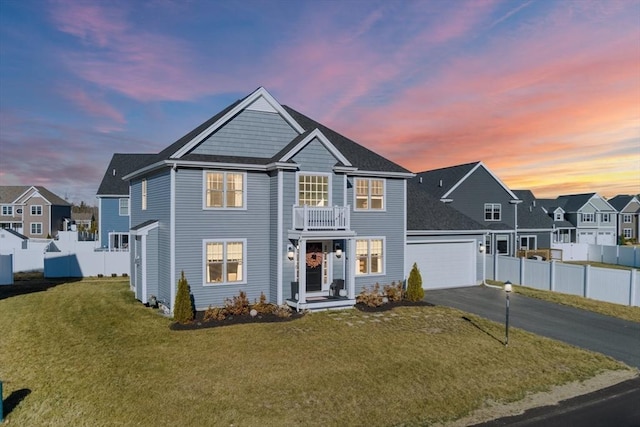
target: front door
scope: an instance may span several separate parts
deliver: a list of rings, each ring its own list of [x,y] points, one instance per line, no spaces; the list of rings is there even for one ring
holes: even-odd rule
[[[312,292],[321,291],[322,287],[323,269],[323,250],[322,243],[318,242],[308,242],[306,249],[306,292]]]

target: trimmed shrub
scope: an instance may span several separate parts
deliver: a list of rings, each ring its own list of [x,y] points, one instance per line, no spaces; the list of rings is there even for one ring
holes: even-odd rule
[[[239,296],[235,296],[231,299],[225,299],[225,313],[229,315],[241,315],[248,314],[250,310],[250,303],[245,292],[240,290]]]
[[[174,320],[180,323],[187,323],[193,320],[194,316],[194,312],[191,300],[190,292],[190,288],[183,271],[181,273],[181,277],[178,282],[178,286],[174,310]]]
[[[412,268],[408,279],[408,283],[406,293],[406,299],[414,302],[422,300],[424,297],[424,290],[422,287],[422,280],[420,272],[416,262],[414,263]]]

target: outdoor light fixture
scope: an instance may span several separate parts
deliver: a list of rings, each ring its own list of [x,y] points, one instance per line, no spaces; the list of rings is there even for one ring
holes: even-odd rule
[[[481,242],[479,242],[479,252],[481,253],[485,253],[485,249],[486,249],[484,244]]]
[[[482,285],[486,285],[486,246],[483,242],[479,242],[479,251],[482,255],[483,270],[482,275]]]
[[[340,244],[336,244],[335,247],[335,254],[337,258],[341,258],[341,257],[343,253]]]
[[[505,346],[508,346],[509,336],[509,309],[510,303],[509,296],[512,291],[512,284],[511,282],[507,280],[504,285],[504,290],[506,294],[506,331]]]
[[[294,259],[294,250],[292,245],[288,245],[287,250],[287,256],[290,261],[293,261]]]

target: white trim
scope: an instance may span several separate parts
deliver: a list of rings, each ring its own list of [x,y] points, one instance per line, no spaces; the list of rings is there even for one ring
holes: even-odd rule
[[[353,208],[354,212],[386,212],[387,202],[387,193],[386,191],[387,183],[385,178],[363,177],[355,176],[353,180]],[[357,179],[369,181],[367,198],[368,202],[368,206],[371,206],[371,181],[377,180],[383,182],[383,195],[382,202],[383,206],[382,209],[375,209],[370,207],[366,208],[357,208]]]
[[[487,233],[487,230],[481,229],[479,230],[407,230],[406,233],[407,236],[432,235],[449,235],[449,234],[453,235],[458,234],[479,235],[483,235]]]
[[[171,159],[180,158],[189,152],[216,130],[225,124],[243,110],[249,107],[261,97],[283,117],[287,123],[291,126],[300,134],[304,133],[304,130],[268,92],[265,88],[260,87],[224,115],[218,120],[193,138],[170,156]]]
[[[159,224],[159,221],[155,221],[145,226],[135,230],[130,229],[129,233],[134,236],[145,236],[149,233],[148,232],[156,228],[158,228]]]
[[[202,178],[202,210],[213,210],[217,211],[219,210],[240,211],[247,210],[247,173],[242,171],[229,171],[225,170],[203,169]],[[219,207],[207,206],[207,173],[219,173],[223,175],[223,197],[222,195],[223,206]],[[243,176],[242,201],[242,207],[228,207],[226,195],[227,193],[227,174],[239,174]]]
[[[359,169],[354,172],[347,172],[347,175],[351,176],[366,177],[394,178],[411,178],[415,177],[415,173],[405,172],[393,172],[375,171],[359,170]]]
[[[295,175],[295,206],[301,206],[299,198],[300,192],[300,187],[299,176],[309,176],[328,177],[327,184],[327,189],[328,191],[326,204],[323,206],[328,207],[334,206],[333,200],[332,183],[332,174],[328,173],[307,171],[297,171]]]
[[[469,242],[475,243],[480,242],[482,241],[477,239],[471,238],[467,238],[469,239],[458,239],[436,240],[412,240],[407,242],[408,245],[417,244],[443,243],[471,243]]]
[[[126,197],[119,197],[118,200],[118,210],[119,216],[130,216],[130,198]],[[121,212],[122,208],[121,203],[124,199],[125,200],[127,201],[127,213],[123,215]]]
[[[43,205],[39,205],[35,204],[33,205],[29,205],[30,207],[30,216],[43,216],[43,210],[44,212]],[[39,207],[40,209],[40,213],[33,213],[34,208],[38,208]]]
[[[286,247],[283,246],[283,209],[284,197],[283,193],[284,189],[283,180],[283,173],[280,169],[277,173],[277,219],[276,217],[277,225],[277,249],[278,253],[277,258],[277,290],[276,301],[278,305],[283,304],[283,254],[284,252],[286,257]]]
[[[176,200],[176,168],[174,164],[170,171],[170,301],[171,313],[173,313],[175,304],[176,290],[176,264],[175,260],[176,224],[175,202]]]
[[[235,239],[232,238],[228,239],[202,239],[202,274],[203,272],[202,281],[202,287],[215,287],[224,286],[243,285],[247,285],[247,274],[248,270],[247,263],[247,239],[245,238]],[[207,243],[221,243],[223,246],[223,269],[222,273],[223,281],[218,283],[211,282],[207,282]],[[224,281],[226,277],[227,247],[228,243],[242,243],[242,280],[231,282]]]
[[[147,178],[142,178],[141,183],[141,209],[142,211],[146,211],[148,206],[148,183]]]
[[[344,176],[343,174],[343,206],[347,206],[348,194],[347,195],[348,187],[348,181],[346,173]]]
[[[384,276],[386,273],[386,262],[387,258],[386,241],[386,236],[358,236],[354,238],[354,250],[353,257],[354,265],[353,265],[355,277],[367,277]],[[382,240],[382,272],[370,273],[359,273],[357,246],[357,241],[367,241],[367,248],[368,268],[370,272],[371,266],[371,240]]]
[[[147,291],[147,248],[146,250],[147,242],[147,233],[141,236],[141,264],[142,278],[141,288],[142,290],[141,301],[144,305],[144,303],[148,302]]]
[[[491,222],[501,222],[502,220],[502,204],[500,203],[484,203],[483,215],[484,221]],[[493,218],[495,211],[494,207],[498,206],[499,208],[499,216],[498,220]],[[491,219],[487,219],[487,207],[490,206],[491,208]]]
[[[312,141],[317,138],[320,143],[338,160],[344,165],[349,167],[353,165],[348,160],[328,139],[317,127],[304,138],[294,147],[285,154],[279,161],[286,162],[301,151],[304,147]]]
[[[43,223],[41,222],[30,222],[30,228],[29,226],[30,235],[43,235]],[[40,232],[34,232],[33,230],[33,226],[35,225],[39,225],[40,227]]]
[[[442,198],[448,198],[453,191],[459,186],[480,167],[484,168],[497,183],[510,195],[512,199],[519,199],[497,176],[484,165],[482,161],[480,161],[463,177],[442,196]]]
[[[402,236],[403,240],[403,265],[406,265],[407,253],[407,194],[407,182],[406,179],[403,183],[404,202],[403,205],[403,230],[405,231]],[[408,272],[404,270],[404,275],[403,280],[404,282],[405,277],[408,277]]]

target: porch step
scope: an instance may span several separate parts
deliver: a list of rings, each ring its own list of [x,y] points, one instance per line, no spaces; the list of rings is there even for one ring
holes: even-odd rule
[[[344,298],[340,297],[325,297],[321,298],[314,298],[303,303],[298,304],[298,300],[290,299],[286,300],[286,303],[291,307],[295,309],[314,311],[328,310],[354,308],[353,307],[356,303],[355,299]]]

